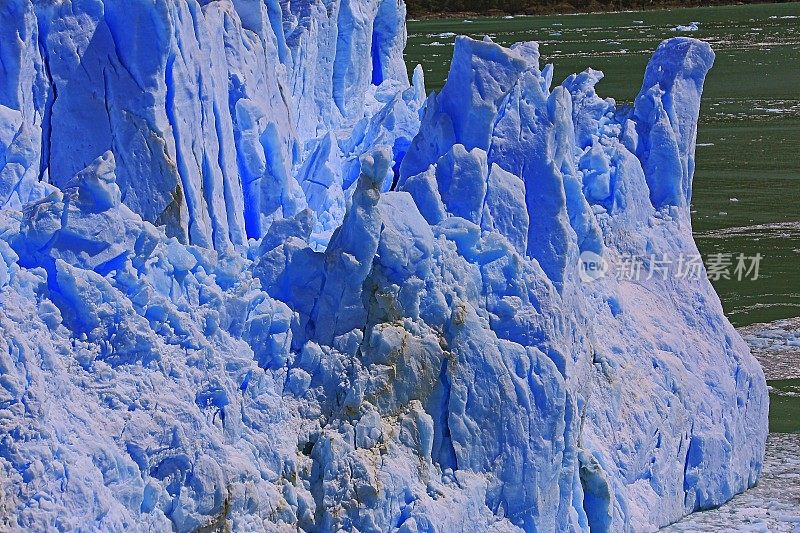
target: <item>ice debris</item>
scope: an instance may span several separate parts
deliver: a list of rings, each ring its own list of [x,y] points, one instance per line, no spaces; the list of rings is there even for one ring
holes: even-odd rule
[[[700,22],[692,22],[687,25],[679,25],[672,28],[671,27],[671,31],[676,32],[695,32],[699,30]]]
[[[253,0],[122,2],[9,0],[0,7],[0,422],[0,524],[10,530],[461,531],[643,530],[667,524],[690,512],[719,505],[756,482],[763,461],[768,399],[763,373],[728,320],[706,279],[601,277],[587,284],[578,275],[582,253],[609,259],[693,254],[689,209],[699,97],[714,55],[706,43],[683,38],[666,41],[655,53],[633,109],[621,109],[594,91],[603,73],[587,70],[553,87],[553,67],[541,67],[535,42],[508,47],[458,37],[451,72],[441,93],[426,98],[420,69],[409,84],[403,59],[405,5],[394,0],[280,2]]]

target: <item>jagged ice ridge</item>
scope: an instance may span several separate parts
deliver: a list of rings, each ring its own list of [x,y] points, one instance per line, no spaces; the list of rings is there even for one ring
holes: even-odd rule
[[[405,531],[650,530],[726,501],[757,482],[765,449],[768,400],[763,372],[724,314],[707,279],[581,279],[581,254],[607,257],[695,254],[689,210],[700,94],[715,55],[707,44],[683,37],[666,41],[654,52],[634,107],[620,108],[594,91],[603,74],[589,69],[553,86],[553,66],[540,67],[536,42],[510,47],[458,37],[451,70],[442,92],[426,97],[420,68],[410,84],[403,60],[405,6],[395,0],[135,0],[8,0],[0,4],[0,522],[4,530],[63,530]]]

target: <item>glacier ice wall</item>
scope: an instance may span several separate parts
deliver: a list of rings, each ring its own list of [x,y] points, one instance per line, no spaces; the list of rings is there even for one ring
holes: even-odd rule
[[[358,156],[375,141],[390,145],[398,162],[417,129],[416,115],[425,93],[410,88],[401,53],[405,43],[404,5],[393,0],[365,2],[303,2],[286,4],[248,0],[201,2],[192,1],[116,2],[81,0],[54,3],[8,0],[0,13],[3,37],[0,105],[7,123],[10,159],[0,180],[0,203],[19,207],[41,196],[41,182],[60,187],[107,149],[114,152],[117,162],[117,182],[126,205],[182,242],[220,249],[262,236],[273,219],[293,216],[308,206],[307,197],[314,197],[341,195],[357,173]],[[322,242],[342,218],[334,208],[318,211]],[[338,182],[314,179],[328,165]],[[329,148],[325,132],[337,132],[334,151]],[[305,172],[296,171],[305,162]]]
[[[40,1],[9,0],[0,4],[0,434],[0,524],[12,530],[449,531],[649,530],[721,503],[757,482],[766,438],[767,392],[762,371],[722,312],[720,302],[706,278],[581,279],[581,254],[616,261],[629,254],[649,258],[695,254],[689,211],[699,101],[713,53],[705,43],[683,38],[668,40],[656,50],[633,108],[621,109],[594,92],[602,73],[588,69],[553,87],[553,67],[540,67],[536,43],[503,46],[458,37],[451,71],[443,91],[426,98],[420,69],[410,85],[401,55],[405,42],[404,5],[394,0]]]

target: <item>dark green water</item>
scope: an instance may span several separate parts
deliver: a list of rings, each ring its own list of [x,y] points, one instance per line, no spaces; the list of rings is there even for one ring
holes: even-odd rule
[[[529,40],[539,41],[542,63],[554,63],[556,82],[592,66],[606,74],[597,91],[621,104],[630,103],[639,91],[646,64],[660,41],[683,34],[710,42],[718,57],[706,83],[699,132],[693,204],[693,222],[696,239],[703,255],[725,253],[763,256],[757,281],[718,280],[714,282],[729,318],[737,326],[771,322],[784,318],[800,316],[800,70],[800,3],[683,9],[659,11],[537,17],[458,19],[410,21],[406,60],[410,67],[422,63],[428,91],[441,89],[449,69],[455,33],[481,38],[486,34],[502,45]],[[800,387],[796,381],[772,381],[770,431],[800,432]],[[699,22],[697,32],[671,31],[676,26]]]
[[[770,431],[782,433],[795,433],[800,432],[800,380],[796,379],[789,380],[777,380],[768,382],[771,388],[770,395]]]

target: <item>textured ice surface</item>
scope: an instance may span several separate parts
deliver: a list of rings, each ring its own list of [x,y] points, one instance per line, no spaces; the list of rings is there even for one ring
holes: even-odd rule
[[[405,7],[395,1],[284,2],[253,0],[121,2],[78,0],[51,3],[11,0],[0,4],[0,487],[3,529],[195,530],[426,531],[643,530],[668,524],[695,510],[717,506],[757,482],[766,440],[767,391],[762,371],[726,318],[708,281],[670,277],[628,281],[609,275],[590,284],[580,281],[579,256],[585,252],[607,257],[695,254],[689,212],[699,97],[714,56],[707,44],[683,38],[666,41],[656,51],[633,109],[620,109],[593,90],[603,73],[589,70],[554,86],[552,66],[541,67],[535,42],[509,47],[458,37],[451,73],[441,93],[426,99],[420,69],[409,84],[402,58]]]
[[[322,205],[315,199],[326,193],[334,203],[358,173],[358,156],[377,142],[391,147],[398,162],[418,127],[417,112],[424,98],[421,77],[416,88],[410,88],[401,53],[405,43],[404,6],[392,0],[351,3],[298,2],[281,6],[276,0],[116,2],[89,0],[34,4],[29,0],[4,1],[1,14],[3,82],[0,95],[5,167],[0,182],[0,202],[19,207],[40,196],[41,181],[60,187],[107,149],[117,158],[117,181],[126,204],[149,222],[166,226],[166,232],[182,241],[220,250],[262,236],[272,220],[295,215],[311,202],[318,215],[317,232],[330,232],[341,222],[343,207]],[[326,147],[329,142],[340,145],[334,151]]]

